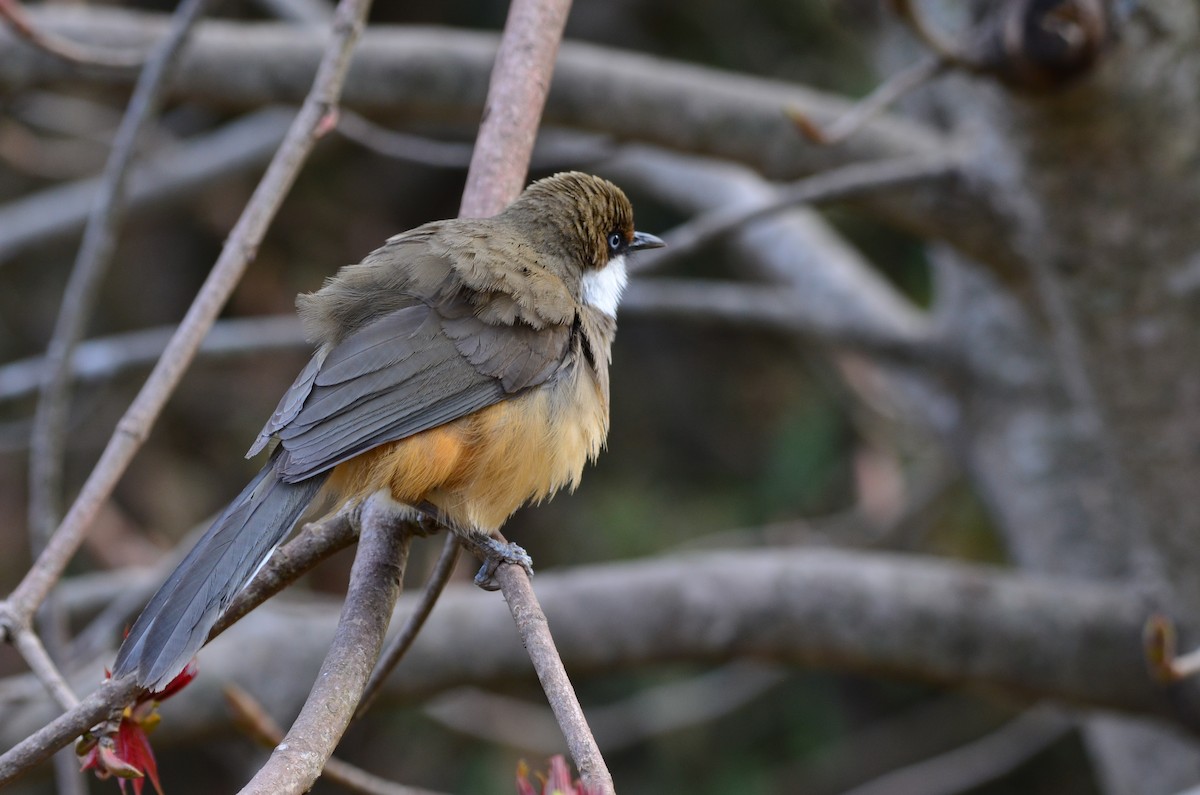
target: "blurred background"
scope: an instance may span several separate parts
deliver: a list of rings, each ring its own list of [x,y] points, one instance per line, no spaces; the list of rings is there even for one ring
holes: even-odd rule
[[[612,426],[607,449],[576,492],[518,512],[504,532],[531,552],[538,572],[701,551],[835,546],[1053,571],[1014,548],[996,479],[978,473],[983,433],[913,421],[892,391],[904,376],[893,358],[751,322],[656,312],[644,307],[622,314],[612,365]],[[585,710],[603,710],[618,741],[606,756],[621,793],[683,792],[709,795],[946,793],[1083,795],[1124,792],[1095,767],[1096,748],[1065,718],[1046,719],[1010,694],[982,686],[953,687],[858,666],[815,668],[759,658],[680,661],[583,674],[576,681]],[[452,123],[400,108],[347,108],[341,132],[320,141],[222,318],[290,317],[296,294],[317,289],[340,265],[356,262],[393,233],[457,213],[475,122]],[[242,455],[309,354],[284,320],[279,345],[203,357],[195,363],[102,513],[67,576],[148,566],[224,505],[260,466]],[[809,87],[852,102],[929,51],[888,5],[864,0],[756,0],[744,3],[576,0],[567,27],[568,39]],[[449,793],[510,794],[518,759],[540,768],[553,750],[521,728],[525,708],[544,721],[542,692],[532,676],[481,691],[462,689],[424,699],[386,699],[346,736],[338,755],[386,778]],[[87,337],[96,338],[170,326],[182,317],[254,186],[264,159],[133,211],[125,225]],[[44,353],[79,242],[78,225],[22,238],[0,220],[0,516],[0,584],[9,591],[29,567],[27,444],[37,395],[28,388],[29,360]],[[16,203],[99,174],[128,96],[128,84],[89,79],[24,80],[8,76],[0,96],[0,219],[17,224]],[[1061,124],[1086,143],[1082,91],[1115,90],[1108,83],[1032,99],[994,78],[959,75],[889,110],[974,143],[980,159],[1001,139],[1035,163],[1069,148],[1038,147],[1036,125]],[[823,206],[819,218],[918,317],[937,317],[948,267],[928,253],[932,227],[866,203]],[[625,184],[642,230],[665,234],[696,211],[647,179],[622,180],[623,135],[550,122],[538,149],[530,179],[570,167],[597,171]],[[264,754],[226,724],[156,742],[165,789],[173,794],[235,791]],[[150,368],[148,361],[79,385],[69,415],[66,491],[76,492]],[[496,31],[504,25],[507,3],[452,0],[443,3],[377,2],[371,23]],[[244,108],[182,95],[171,99],[145,150],[166,153],[241,116]],[[654,277],[771,283],[724,237],[655,271]],[[1042,356],[1061,338],[1037,306],[1037,281],[988,262],[972,271],[993,293],[1035,308],[1020,316]],[[306,3],[224,1],[213,15],[246,22],[305,14]],[[345,589],[352,552],[344,552],[304,580],[314,599],[337,600]],[[396,158],[362,142],[386,137],[385,128],[458,145]],[[437,538],[416,544],[406,587],[416,589],[441,547]],[[955,32],[968,23],[952,3],[930,2],[927,16]],[[876,777],[931,759],[947,763],[905,783]],[[23,794],[55,791],[48,768],[13,789]],[[0,645],[0,677],[15,677],[24,667],[13,649]],[[1137,33],[1110,47],[1184,46]],[[1001,262],[1023,257],[1021,234],[1008,232]],[[960,414],[987,410],[952,383]],[[119,4],[146,14],[170,12],[170,2]],[[941,756],[982,742],[968,762]],[[988,126],[999,117],[1025,127],[1015,133]],[[108,652],[94,658],[88,682],[100,677]],[[1167,320],[1154,333],[1191,339]],[[1176,158],[1191,179],[1194,146]],[[88,780],[89,792],[113,792],[115,783]],[[475,566],[463,562],[455,578],[464,588]],[[1008,217],[1008,208],[986,212],[970,207],[981,219]],[[939,213],[918,199],[911,215]],[[1083,320],[1084,340],[1105,331]],[[250,342],[268,327],[245,326]],[[813,146],[795,132],[796,149]]]

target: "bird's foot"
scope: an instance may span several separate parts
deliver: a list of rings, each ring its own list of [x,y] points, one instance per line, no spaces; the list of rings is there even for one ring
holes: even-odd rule
[[[476,585],[484,590],[493,591],[500,589],[496,574],[502,564],[511,564],[521,566],[529,576],[533,577],[532,559],[523,548],[513,542],[502,542],[490,536],[476,540],[477,550],[484,558],[484,562],[474,579]]]

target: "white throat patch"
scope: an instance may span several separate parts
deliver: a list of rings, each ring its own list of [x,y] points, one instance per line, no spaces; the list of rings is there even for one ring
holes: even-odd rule
[[[581,285],[583,302],[611,317],[615,317],[620,298],[628,280],[625,255],[622,254],[610,260],[606,267],[598,271],[590,270],[582,276]]]

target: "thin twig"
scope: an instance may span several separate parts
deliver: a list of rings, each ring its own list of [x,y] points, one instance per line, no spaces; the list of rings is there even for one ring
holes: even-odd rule
[[[337,131],[349,140],[382,156],[433,167],[450,168],[468,168],[475,147],[469,143],[441,141],[423,136],[400,132],[381,126],[361,115],[344,109],[340,115]],[[613,155],[615,145],[605,136],[540,130],[531,158],[532,167],[539,169],[552,169],[565,165],[577,166],[582,162],[596,162]]]
[[[473,146],[467,143],[440,141],[425,137],[387,129],[352,111],[343,110],[338,119],[337,132],[349,140],[376,153],[390,158],[444,168],[466,168],[471,161]]]
[[[646,315],[703,322],[732,323],[739,327],[762,329],[797,335],[874,354],[894,361],[958,368],[963,366],[950,347],[940,341],[927,329],[900,330],[862,322],[862,318],[843,312],[837,304],[822,306],[806,301],[793,289],[729,281],[675,278],[636,279],[622,303],[622,311],[632,316]]]
[[[498,213],[519,194],[524,185],[555,62],[571,4],[569,0],[513,0],[494,64],[486,101],[459,213],[461,217],[485,217]]]
[[[149,155],[132,169],[126,196],[129,211],[162,207],[164,203],[192,196],[205,187],[266,164],[278,149],[294,117],[294,113],[284,108],[270,107],[246,115],[210,132],[195,136],[172,147]],[[101,186],[101,178],[90,178],[45,189],[0,206],[0,265],[32,246],[75,234],[83,227]]]
[[[947,61],[930,55],[891,76],[858,102],[849,110],[825,127],[820,125],[801,107],[790,107],[784,110],[800,131],[810,142],[821,145],[833,145],[844,141],[906,94],[925,84],[942,73],[948,66]]]
[[[235,724],[259,744],[272,749],[284,740],[284,732],[263,707],[250,693],[231,682],[222,689],[227,703],[234,715]],[[324,766],[323,777],[352,791],[369,795],[440,795],[432,791],[401,785],[374,775],[335,757],[330,757]]]
[[[923,13],[917,7],[917,0],[889,0],[897,15],[924,44],[942,61],[949,64],[970,66],[963,50],[928,24]]]
[[[186,370],[205,334],[240,278],[283,199],[334,110],[368,3],[363,0],[342,0],[336,17],[333,37],[322,60],[310,92],[280,148],[227,241],[217,261],[160,361],[122,419],[68,514],[37,562],[0,610],[0,620],[21,626],[45,597],[80,544],[90,522],[149,433],[149,429]]]
[[[128,370],[151,365],[158,360],[175,330],[176,326],[162,326],[87,340],[78,345],[71,360],[71,378],[79,383],[109,380]],[[289,350],[307,350],[312,346],[306,341],[300,321],[294,314],[225,319],[216,321],[197,353],[208,358],[229,357]],[[47,359],[41,355],[0,365],[0,402],[18,399],[36,391],[47,366]]]
[[[1074,721],[1059,711],[1046,708],[1033,708],[991,734],[954,750],[891,772],[850,790],[842,795],[955,795],[973,790],[1008,773],[1061,739],[1074,728]]]
[[[115,248],[118,229],[123,221],[127,180],[139,140],[156,121],[171,74],[177,64],[184,44],[209,0],[186,0],[176,9],[168,35],[160,42],[138,79],[128,107],[119,126],[97,195],[94,199],[82,243],[66,287],[55,328],[48,347],[38,406],[34,419],[30,473],[30,521],[35,554],[39,553],[57,524],[61,497],[66,420],[70,395],[70,358],[88,323]]]
[[[133,702],[140,689],[131,677],[119,682],[106,681],[96,690],[80,701],[78,705],[53,721],[0,756],[0,789],[12,782],[65,746],[91,727],[119,712],[125,704]]]
[[[117,232],[124,217],[126,184],[139,140],[157,119],[166,89],[186,41],[209,0],[183,0],[174,13],[168,34],[154,49],[138,79],[118,130],[65,292],[47,352],[47,361],[31,433],[29,497],[29,528],[32,553],[36,556],[42,552],[60,519],[71,390],[70,359],[89,322],[116,245]],[[68,644],[69,629],[59,602],[51,594],[36,619],[48,651],[23,628],[16,630],[19,651],[35,653],[36,660],[25,658],[66,709],[78,703],[53,663],[55,658],[61,660]],[[78,773],[57,762],[56,768],[61,788],[78,791]],[[10,21],[23,17],[14,1],[0,0],[0,7]],[[43,47],[50,42],[38,36]]]
[[[822,203],[853,198],[901,186],[951,177],[959,172],[960,164],[951,154],[936,155],[852,164],[805,178],[780,188],[776,196],[770,200],[755,204],[724,207],[704,213],[674,228],[663,235],[668,247],[651,252],[647,252],[634,263],[638,272],[661,267],[693,253],[723,236],[764,218],[804,203]]]
[[[396,602],[412,536],[404,519],[397,521],[387,507],[377,507],[371,498],[362,507],[360,542],[351,573],[351,579],[335,636],[310,695],[284,740],[277,745],[269,760],[241,791],[242,795],[289,795],[310,790],[349,724],[378,656]],[[354,5],[355,0],[343,0],[339,13]]]
[[[711,723],[739,709],[788,678],[788,669],[758,663],[737,661],[686,679],[647,688],[621,701],[589,709],[591,726],[609,754],[641,745],[664,734]],[[561,733],[550,710],[525,700],[468,686],[439,696],[424,707],[424,713],[441,724],[463,734],[479,738],[490,743],[505,745],[535,755],[546,756],[561,752]]]
[[[59,705],[66,711],[78,706],[79,700],[58,670],[36,633],[28,629],[22,629],[16,632],[14,644],[38,679]]]
[[[615,793],[613,781],[569,679],[550,632],[548,622],[534,593],[527,573],[519,566],[501,565],[496,575],[520,636],[557,720],[564,733],[568,748],[584,783],[601,793]]]
[[[75,65],[104,67],[118,69],[134,69],[140,67],[147,57],[141,53],[128,53],[85,46],[47,34],[37,28],[29,19],[17,0],[0,0],[0,16],[14,33],[31,45],[54,57]]]
[[[296,537],[276,551],[251,583],[239,593],[210,633],[210,641],[263,602],[310,570],[318,563],[350,545],[358,536],[358,505],[350,505],[324,520],[307,524]],[[46,728],[27,739],[0,757],[0,787],[26,772],[24,765],[36,765],[101,720],[95,715],[119,711],[140,692],[131,678],[116,689],[108,682]]]
[[[422,591],[420,599],[400,631],[387,647],[373,671],[355,715],[355,719],[361,719],[369,709],[378,694],[380,687],[411,646],[432,611],[451,576],[459,559],[462,547],[456,536],[447,531],[441,554]]]

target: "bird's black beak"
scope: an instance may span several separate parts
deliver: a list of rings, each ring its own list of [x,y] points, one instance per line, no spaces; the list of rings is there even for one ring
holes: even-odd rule
[[[666,243],[660,238],[652,234],[641,232],[635,232],[632,240],[627,249],[632,251],[665,247]]]

